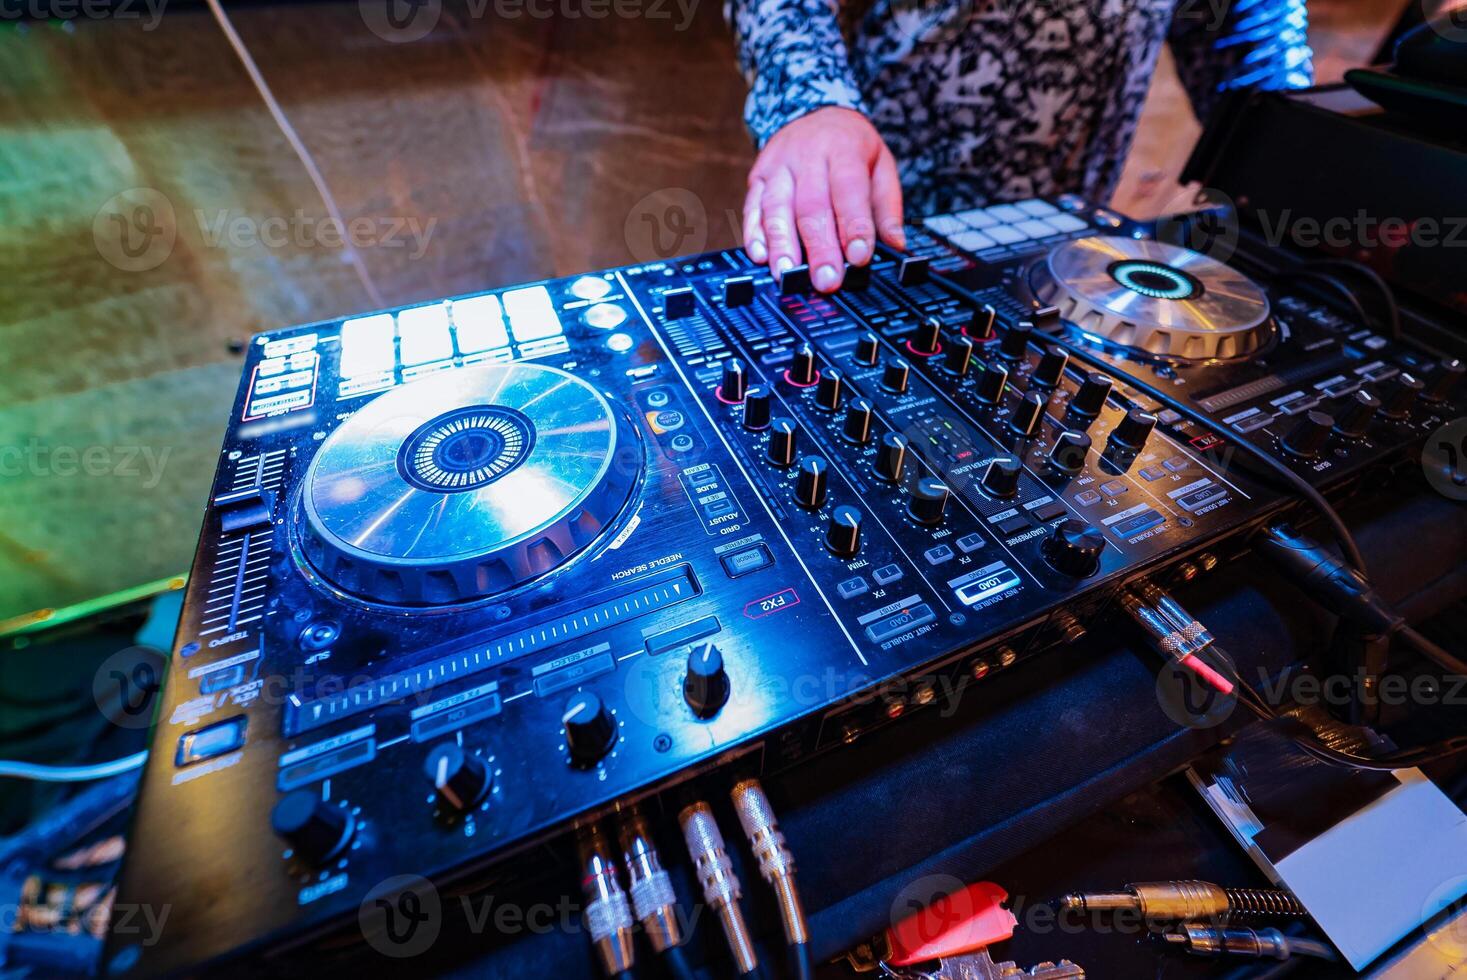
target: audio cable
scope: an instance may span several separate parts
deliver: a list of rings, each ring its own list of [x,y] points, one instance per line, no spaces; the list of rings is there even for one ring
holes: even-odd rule
[[[718,918],[725,934],[738,974],[742,976],[755,974],[758,969],[758,961],[751,935],[744,920],[739,903],[742,893],[740,882],[734,872],[720,831],[710,806],[705,802],[697,801],[684,808],[679,815],[679,821],[704,899]]]
[[[1199,880],[1129,883],[1116,892],[1082,892],[1066,894],[1059,901],[1063,909],[1080,913],[1118,910],[1137,911],[1148,921],[1229,923],[1242,918],[1274,917],[1299,918],[1307,916],[1307,911],[1292,893],[1276,889],[1230,888]]]
[[[1287,935],[1275,928],[1256,929],[1250,928],[1217,928],[1195,923],[1186,923],[1162,935],[1167,943],[1181,946],[1189,953],[1202,956],[1216,956],[1233,955],[1286,960],[1294,956],[1309,956],[1331,961],[1339,959],[1337,954],[1327,943],[1314,939]]]
[[[809,930],[795,881],[795,863],[793,854],[785,840],[764,790],[757,780],[750,778],[736,783],[730,793],[740,823],[758,863],[761,875],[776,893],[781,921],[798,980],[808,980],[813,974],[809,948]]]
[[[618,879],[616,862],[609,842],[598,824],[593,822],[580,827],[578,841],[582,867],[582,888],[586,901],[583,911],[583,918],[604,971],[613,980],[629,980],[634,962],[633,927],[634,922],[627,896]]]
[[[692,980],[693,975],[682,948],[682,934],[677,912],[677,900],[668,872],[663,869],[646,821],[639,809],[634,804],[619,815],[618,837],[630,885],[630,897],[633,911],[654,950],[662,960],[673,980]]]

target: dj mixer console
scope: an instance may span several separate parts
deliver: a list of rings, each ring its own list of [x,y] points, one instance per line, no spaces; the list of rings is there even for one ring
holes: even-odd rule
[[[370,888],[408,871],[444,884],[477,873],[603,809],[731,763],[776,770],[845,744],[991,672],[1080,636],[1122,585],[1205,553],[1222,560],[1294,498],[1231,449],[1246,439],[1321,487],[1402,456],[1437,424],[1463,412],[1456,362],[1438,364],[1294,292],[1265,292],[1243,268],[1149,239],[1145,227],[1067,197],[940,216],[911,231],[909,253],[881,256],[830,297],[813,293],[803,267],[775,279],[736,250],[620,269],[263,334],[251,346],[194,565],[118,901],[170,905],[170,929],[147,948],[116,933],[107,952],[113,973],[166,974],[299,941],[351,921]]]

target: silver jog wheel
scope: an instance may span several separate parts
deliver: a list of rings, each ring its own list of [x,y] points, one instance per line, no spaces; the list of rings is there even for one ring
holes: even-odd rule
[[[1042,301],[1058,308],[1062,317],[1090,337],[1146,356],[1191,361],[1230,359],[1252,355],[1267,346],[1274,336],[1274,326],[1266,293],[1247,276],[1204,254],[1164,243],[1116,237],[1096,237],[1073,240],[1058,246],[1032,271],[1031,286]]]
[[[631,419],[590,384],[560,369],[525,362],[471,367],[423,378],[376,397],[326,437],[307,469],[293,517],[301,552],[320,577],[348,594],[374,602],[417,606],[466,602],[508,591],[562,566],[591,545],[622,514],[641,476],[646,454]]]

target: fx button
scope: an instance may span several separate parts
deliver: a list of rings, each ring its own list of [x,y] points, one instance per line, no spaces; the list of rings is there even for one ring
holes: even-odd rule
[[[848,600],[867,593],[869,589],[869,585],[863,577],[858,576],[846,580],[838,584],[837,590],[841,598]]]
[[[984,546],[984,538],[979,534],[975,532],[958,538],[956,542],[957,547],[963,554],[968,554],[980,549]]]
[[[948,545],[944,543],[933,547],[924,552],[924,557],[930,565],[938,565],[953,559],[955,554],[952,548]]]

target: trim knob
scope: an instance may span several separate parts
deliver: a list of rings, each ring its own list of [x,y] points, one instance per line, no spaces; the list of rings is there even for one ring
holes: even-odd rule
[[[931,526],[938,525],[943,521],[950,494],[949,489],[939,478],[928,476],[917,480],[912,489],[907,510],[909,517],[920,524]]]
[[[857,508],[849,505],[841,505],[834,508],[827,530],[825,542],[828,549],[834,554],[843,558],[855,557],[860,548],[861,525],[864,514]]]

